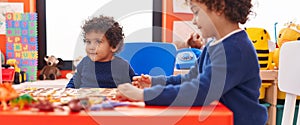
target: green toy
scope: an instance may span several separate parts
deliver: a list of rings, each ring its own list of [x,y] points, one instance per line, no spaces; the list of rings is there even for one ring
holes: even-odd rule
[[[36,101],[33,97],[27,94],[25,94],[23,95],[18,97],[14,99],[10,100],[10,106],[14,107],[19,106],[20,111],[21,110],[23,109],[25,105],[29,105]]]

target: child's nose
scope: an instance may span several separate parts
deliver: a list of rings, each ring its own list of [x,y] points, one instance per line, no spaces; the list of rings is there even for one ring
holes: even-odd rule
[[[95,50],[97,46],[96,44],[91,44],[87,47],[91,50]]]

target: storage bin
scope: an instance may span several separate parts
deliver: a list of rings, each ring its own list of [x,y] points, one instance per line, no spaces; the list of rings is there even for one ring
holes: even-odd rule
[[[277,106],[276,120],[276,125],[281,125],[282,118],[283,114],[284,105],[277,105],[276,108]],[[300,103],[297,103],[296,107],[295,105],[295,109],[294,116],[293,125],[296,125],[297,121],[298,108],[299,110],[298,105]]]
[[[265,90],[272,85],[270,84],[272,83],[262,83],[260,89],[260,94],[259,99],[264,99],[265,97],[265,92],[266,94]]]

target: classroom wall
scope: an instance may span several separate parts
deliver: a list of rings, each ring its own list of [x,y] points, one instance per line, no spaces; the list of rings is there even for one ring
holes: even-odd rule
[[[36,10],[36,0],[0,0],[0,2],[23,2],[24,4],[24,12],[35,12]],[[5,55],[6,49],[6,45],[5,47],[6,41],[6,35],[0,34],[0,46],[1,44],[0,48],[1,50]]]

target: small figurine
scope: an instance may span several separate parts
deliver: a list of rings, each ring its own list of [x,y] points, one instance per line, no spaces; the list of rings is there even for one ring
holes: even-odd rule
[[[30,105],[34,102],[36,102],[36,100],[31,96],[27,94],[23,94],[25,95],[20,96],[9,101],[10,106],[12,107],[19,106],[20,111],[21,110],[25,107],[23,106]]]
[[[56,106],[52,104],[54,103],[52,103],[48,100],[46,100],[38,99],[36,103],[32,104],[32,109],[37,109],[37,111],[48,112],[52,112],[55,110],[53,109],[58,109],[62,111],[64,111],[64,109],[60,106]]]
[[[11,100],[12,99],[17,98],[19,95],[16,90],[12,87],[12,83],[0,83],[0,100],[2,107],[3,105],[3,110],[7,110],[8,109],[7,105],[7,101]]]

